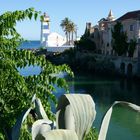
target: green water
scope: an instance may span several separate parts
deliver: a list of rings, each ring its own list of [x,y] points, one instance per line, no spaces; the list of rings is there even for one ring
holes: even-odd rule
[[[104,78],[95,77],[87,76],[74,76],[76,77],[72,80],[67,80],[70,82],[68,82],[71,94],[72,93],[87,93],[91,95],[96,104],[96,108],[97,114],[96,119],[93,125],[94,126],[99,130],[101,121],[104,114],[114,101],[123,100],[121,101],[126,101],[134,103],[138,105],[140,105],[140,85],[133,82],[124,80],[115,80]],[[113,112],[107,136],[107,140],[140,140],[140,113],[135,112],[131,110],[128,108],[117,105],[114,109]],[[60,88],[59,92],[63,93]]]
[[[91,95],[96,104],[96,107],[97,115],[93,125],[94,126],[99,130],[101,121],[104,114],[109,108],[113,102],[119,100],[126,101],[134,103],[138,105],[140,105],[140,86],[134,82],[130,81],[116,79],[112,79],[99,77],[85,76],[81,75],[77,75],[74,79],[68,79],[68,83],[69,87],[71,93],[86,93]],[[120,106],[116,106],[113,111],[113,112],[107,136],[107,140],[140,140],[140,113],[137,113],[128,109],[128,108]],[[36,67],[33,68],[32,67],[24,69],[19,69],[19,70],[21,74],[26,76],[30,74],[38,74],[40,71],[40,69]],[[57,88],[56,96],[59,97],[60,95],[65,93],[64,89]]]

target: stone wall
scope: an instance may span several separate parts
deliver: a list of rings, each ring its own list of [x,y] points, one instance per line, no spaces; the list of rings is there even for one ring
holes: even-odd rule
[[[129,75],[129,74],[133,76],[138,75],[140,68],[140,64],[138,60],[138,58],[134,58],[124,57],[118,56],[104,55],[100,55],[96,54],[96,56],[95,54],[96,58],[101,59],[108,59],[112,62],[114,63],[116,71],[121,74],[128,75]]]

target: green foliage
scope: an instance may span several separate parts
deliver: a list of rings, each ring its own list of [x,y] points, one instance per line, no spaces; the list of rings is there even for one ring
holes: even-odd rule
[[[77,53],[76,59],[77,69],[79,71],[89,72],[93,72],[94,67],[95,69],[95,64],[96,60],[94,54],[92,53]]]
[[[7,12],[1,15],[0,16],[0,72],[0,126],[1,124],[0,131],[0,136],[5,138],[4,133],[8,133],[15,122],[16,118],[18,117],[22,110],[29,107],[31,103],[30,100],[35,93],[42,101],[44,107],[50,119],[52,119],[53,115],[51,111],[51,107],[49,101],[56,103],[56,99],[52,92],[54,89],[53,84],[57,84],[61,87],[67,88],[65,80],[62,80],[53,74],[65,71],[72,75],[72,73],[69,67],[65,65],[61,66],[53,66],[50,62],[46,60],[45,56],[37,56],[32,52],[28,50],[21,50],[17,48],[22,43],[23,39],[17,31],[15,27],[17,22],[21,22],[25,19],[30,19],[34,18],[36,20],[40,12],[35,11],[33,8],[30,8],[24,11]],[[33,75],[24,77],[18,72],[17,68],[24,68],[31,65],[35,65],[41,67],[41,71],[39,75]]]
[[[97,73],[105,75],[113,75],[115,72],[115,66],[113,62],[112,62],[108,59],[103,58],[105,59],[96,61],[95,66],[95,73]]]
[[[82,37],[82,38],[86,38],[90,37],[90,29],[86,26],[85,32],[83,36]]]
[[[85,32],[82,36],[79,41],[75,41],[74,43],[77,49],[77,50],[82,51],[95,51],[96,49],[96,45],[94,41],[90,38],[90,31],[87,27],[85,31]]]
[[[70,46],[71,43],[73,43],[73,35],[74,33],[77,34],[77,28],[75,24],[74,25],[74,21],[73,23],[67,16],[66,18],[62,20],[60,25],[65,33],[67,41],[67,42]]]
[[[79,51],[95,51],[96,47],[96,46],[95,42],[88,37],[87,37],[83,35],[79,41],[75,41],[75,45]]]
[[[91,128],[89,132],[85,137],[84,140],[97,140],[98,139],[98,135],[96,129],[95,128]]]
[[[119,56],[124,55],[125,55],[128,49],[127,36],[126,32],[123,31],[123,25],[119,22],[118,21],[114,27],[114,30],[112,30],[112,35],[113,39],[112,42],[113,48],[115,51]]]
[[[4,140],[4,137],[2,133],[0,133],[0,140]]]
[[[31,120],[32,122],[32,118],[30,117],[31,118],[28,117],[27,121],[26,119],[21,128],[21,129],[20,133],[21,131],[19,140],[26,140],[24,139],[29,140],[33,139],[31,137],[31,132],[30,134],[31,129],[31,125],[29,128],[29,124],[32,124]]]
[[[136,40],[131,39],[129,43],[128,50],[128,55],[129,57],[133,57],[135,49],[136,49]]]
[[[69,49],[64,51],[63,54],[65,55],[69,55],[70,58],[75,56],[77,52],[76,48],[74,47],[75,48],[71,48]]]

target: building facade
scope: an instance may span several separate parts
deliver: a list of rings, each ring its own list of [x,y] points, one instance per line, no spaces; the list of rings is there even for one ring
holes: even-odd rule
[[[129,43],[132,38],[132,40],[136,40],[137,44],[136,49],[134,55],[135,58],[138,57],[139,53],[137,52],[139,52],[140,36],[140,10],[136,11],[129,12],[125,14],[116,20],[116,22],[121,22],[123,26],[123,31],[127,33],[128,41]]]
[[[107,17],[108,18],[101,18],[103,19],[99,20],[98,25],[94,26],[90,26],[92,25],[88,23],[89,26],[90,34],[91,39],[95,42],[97,50],[96,50],[98,54],[103,54],[100,56],[105,57],[106,57],[112,61],[115,65],[116,70],[121,73],[123,73],[126,75],[139,75],[140,77],[140,10],[129,12],[120,17],[121,18],[115,19],[115,18],[111,10],[110,11]],[[128,53],[124,56],[117,56],[117,55],[114,51],[112,45],[112,30],[114,29],[114,25],[118,22],[120,22],[121,23],[123,28],[121,29],[125,32],[126,32],[128,39],[127,41],[129,44],[130,40],[136,40],[136,44],[137,43],[133,58],[128,57]]]
[[[110,11],[107,18],[102,18],[98,23],[99,28],[100,40],[100,49],[101,53],[109,55],[109,54],[113,54],[112,46],[111,45],[112,39],[112,35],[111,30],[113,27],[114,22],[115,20],[115,16],[114,18],[113,14],[111,10]]]
[[[123,27],[123,31],[127,33],[128,41],[127,39],[128,43],[132,38],[132,40],[136,40],[137,44],[136,49],[134,53],[134,57],[137,58],[139,54],[140,42],[140,10],[136,11],[129,12],[120,17],[121,18],[115,19],[115,18],[111,10],[110,11],[107,18],[101,18],[103,19],[99,20],[98,25],[91,27],[91,36],[96,44],[97,48],[97,52],[101,52],[99,53],[109,55],[113,55],[115,54],[112,48],[112,34],[111,30],[113,30],[114,26],[117,22],[121,22],[121,23]]]
[[[55,32],[53,32],[49,34],[48,39],[48,46],[51,47],[59,47],[65,44],[66,42],[66,38],[65,38],[57,33]]]
[[[41,22],[41,37],[40,42],[41,40],[41,46],[46,47],[58,47],[63,46],[66,42],[66,38],[55,32],[50,32],[50,17],[45,13],[44,12],[43,18]]]

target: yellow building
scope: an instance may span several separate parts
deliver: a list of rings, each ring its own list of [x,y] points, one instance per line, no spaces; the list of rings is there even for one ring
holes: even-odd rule
[[[114,27],[114,26],[117,22],[121,22],[123,26],[123,31],[127,33],[128,38],[128,42],[132,39],[136,39],[137,43],[136,49],[134,55],[134,57],[138,57],[138,55],[140,44],[140,10],[129,12],[125,14],[119,18],[115,20],[115,18],[111,10],[110,11],[107,17],[100,20],[99,19],[98,25],[91,27],[91,24],[90,27],[90,31],[92,40],[94,40],[96,44],[97,49],[97,53],[98,52],[102,54],[110,55],[114,55],[114,53],[112,47],[112,35],[111,31]]]
[[[139,48],[140,44],[140,10],[135,11],[129,12],[125,14],[116,20],[117,21],[122,23],[123,27],[123,31],[127,33],[128,38],[128,42],[132,39],[136,39],[137,43],[136,49],[135,52],[134,57],[138,57]]]

